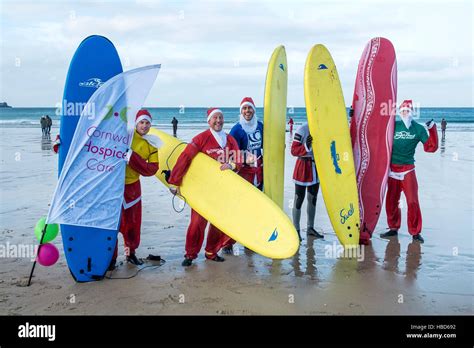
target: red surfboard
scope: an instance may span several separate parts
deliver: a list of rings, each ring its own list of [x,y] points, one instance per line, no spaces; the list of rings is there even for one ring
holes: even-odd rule
[[[393,140],[396,107],[397,85],[397,68],[395,51],[391,41],[379,37],[371,39],[365,48],[359,63],[356,80],[352,106],[354,110],[350,126],[358,188],[359,192],[361,228],[360,235],[361,242],[366,241],[371,237],[379,218],[385,194],[390,163]]]

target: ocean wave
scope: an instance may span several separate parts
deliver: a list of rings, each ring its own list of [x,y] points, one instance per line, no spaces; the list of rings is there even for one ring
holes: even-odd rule
[[[25,128],[41,128],[39,121],[30,119],[0,119],[0,128],[12,128],[16,127]],[[449,121],[447,127],[447,131],[461,131],[474,132],[474,121],[467,122],[465,121],[459,122]],[[200,121],[198,122],[189,121],[178,123],[178,129],[204,129],[208,127],[208,123]],[[172,129],[172,125],[169,123],[152,122],[152,126],[161,129]],[[226,129],[231,127],[236,122],[230,121],[225,123],[224,128]],[[52,127],[57,128],[61,125],[59,120],[53,120],[53,124]],[[305,120],[296,120],[295,126],[302,124]],[[423,124],[425,123],[425,120],[418,119],[417,122]],[[438,128],[440,131],[440,125],[438,121]]]

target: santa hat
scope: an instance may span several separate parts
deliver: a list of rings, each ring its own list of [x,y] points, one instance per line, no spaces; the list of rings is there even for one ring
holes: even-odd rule
[[[151,124],[152,120],[152,117],[148,110],[144,109],[140,109],[142,110],[139,110],[136,116],[135,126],[136,125],[140,122],[140,121],[145,120],[149,121]]]
[[[219,113],[223,114],[222,110],[221,110],[218,108],[209,108],[207,111],[207,122],[209,122],[209,121],[214,114]]]
[[[243,98],[240,104],[240,112],[242,112],[242,108],[245,106],[251,106],[255,113],[256,111],[256,110],[254,102],[252,98],[250,97],[246,97],[244,98]]]
[[[404,100],[400,106],[399,107],[399,112],[407,110],[413,112],[413,105],[412,100]]]

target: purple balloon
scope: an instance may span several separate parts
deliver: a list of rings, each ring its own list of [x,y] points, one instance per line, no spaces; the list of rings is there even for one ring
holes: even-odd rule
[[[54,245],[50,243],[45,243],[47,244],[42,244],[40,248],[37,257],[37,262],[43,266],[51,266],[55,264],[59,258],[59,253],[58,249]]]

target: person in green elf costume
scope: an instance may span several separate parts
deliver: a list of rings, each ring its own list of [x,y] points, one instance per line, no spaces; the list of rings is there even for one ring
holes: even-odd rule
[[[415,172],[415,161],[414,157],[416,149],[418,143],[422,141],[425,152],[435,152],[438,148],[438,138],[436,125],[432,120],[426,123],[428,133],[424,126],[413,120],[413,105],[412,100],[405,100],[400,106],[400,119],[395,122],[395,128],[386,200],[386,211],[389,231],[381,234],[381,238],[393,237],[398,235],[398,231],[401,225],[401,211],[399,204],[401,193],[404,192],[407,202],[408,207],[407,220],[409,233],[413,236],[413,240],[421,243],[425,242],[421,235],[422,225],[422,218],[420,206],[418,198],[418,185]]]

